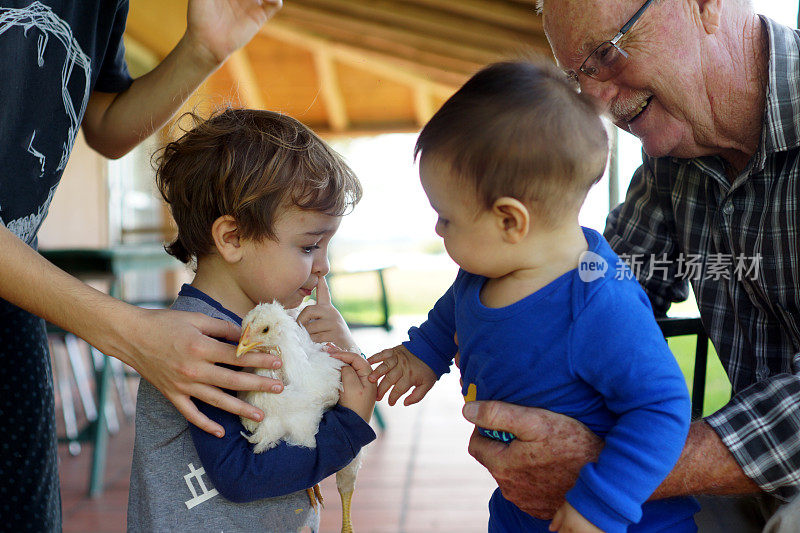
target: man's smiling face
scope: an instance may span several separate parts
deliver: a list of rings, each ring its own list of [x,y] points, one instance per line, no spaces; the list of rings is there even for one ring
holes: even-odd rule
[[[599,2],[587,0],[545,0],[543,15],[544,29],[558,63],[564,70],[577,72],[582,91],[596,97],[616,125],[639,138],[648,154],[655,156],[693,157],[710,153],[704,137],[713,129],[713,120],[704,77],[700,41],[706,33],[696,17],[691,16],[695,6],[692,0],[670,0],[653,2],[617,45],[628,54],[626,66],[612,79],[602,82],[579,72],[580,66],[599,44],[613,38],[619,30],[643,4],[643,0],[611,0]]]

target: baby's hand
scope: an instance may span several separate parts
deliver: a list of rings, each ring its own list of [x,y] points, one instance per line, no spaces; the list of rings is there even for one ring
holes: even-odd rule
[[[393,348],[382,351],[372,356],[368,360],[370,364],[381,363],[369,376],[369,381],[376,383],[383,376],[378,386],[377,399],[381,400],[387,391],[392,388],[388,401],[390,405],[394,405],[398,399],[412,387],[414,387],[414,391],[402,402],[407,406],[418,402],[423,398],[436,382],[437,377],[431,368],[411,353],[404,346],[400,345]]]
[[[314,341],[320,343],[332,343],[340,349],[346,351],[360,352],[344,319],[338,311],[332,304],[329,288],[324,277],[320,277],[316,289],[316,304],[305,307],[298,316],[297,320],[308,332]]]
[[[568,502],[564,502],[555,515],[549,527],[550,531],[557,531],[561,533],[602,533],[602,530],[597,527],[585,518],[573,507]]]
[[[352,353],[335,351],[330,355],[346,363],[341,369],[343,389],[340,395],[339,404],[355,412],[367,422],[370,421],[376,399],[376,385],[368,380],[371,369],[370,365],[361,355]]]

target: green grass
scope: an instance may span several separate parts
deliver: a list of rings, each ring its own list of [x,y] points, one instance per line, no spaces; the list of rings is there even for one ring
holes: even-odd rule
[[[706,374],[705,394],[703,416],[708,415],[716,411],[727,403],[731,394],[731,385],[713,346],[709,341],[708,360]],[[691,392],[693,381],[696,339],[694,336],[680,336],[668,338],[668,343],[686,379],[687,386]]]

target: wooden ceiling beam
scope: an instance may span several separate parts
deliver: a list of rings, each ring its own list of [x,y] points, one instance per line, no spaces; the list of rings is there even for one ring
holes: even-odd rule
[[[436,111],[434,107],[433,98],[429,86],[422,84],[418,84],[414,89],[414,110],[417,123],[421,129],[430,119]]]
[[[320,127],[315,127],[314,132],[324,139],[328,140],[332,139],[343,138],[347,139],[364,136],[375,136],[384,134],[407,133],[419,133],[419,128],[415,122],[411,121],[407,123],[391,123],[363,125],[351,125],[349,129],[344,131],[330,131]]]
[[[516,2],[510,2],[502,0],[395,0],[399,4],[408,4],[425,6],[472,18],[534,34],[543,35],[541,19],[535,12],[535,0],[528,0],[522,5]]]
[[[480,65],[496,60],[499,52],[470,44],[422,34],[417,32],[359,19],[303,5],[288,3],[282,9],[281,18],[294,22],[298,25],[311,28],[324,35],[352,36],[358,39],[368,48],[370,43],[377,47],[394,48],[405,47],[418,53],[430,53],[466,63],[476,63]]]
[[[340,87],[333,56],[325,47],[319,46],[314,50],[314,61],[319,80],[321,93],[328,115],[328,120],[331,130],[337,132],[346,130],[350,126],[345,104],[345,100]]]
[[[360,48],[339,42],[332,42],[311,33],[304,29],[298,28],[279,19],[275,19],[262,30],[264,34],[292,45],[302,47],[312,51],[323,46],[336,60],[354,67],[414,88],[420,84],[428,86],[432,94],[440,98],[448,98],[468,77],[430,67],[426,68],[403,59],[391,55]]]
[[[424,6],[398,2],[393,0],[371,0],[367,2],[363,0],[293,0],[294,6],[313,7],[333,13],[391,27],[401,28],[429,36],[446,39],[458,43],[468,43],[473,47],[504,53],[517,50],[533,43],[541,45],[542,38],[537,38],[536,34],[528,29],[524,31],[486,22],[483,18],[478,19]]]
[[[238,92],[241,99],[246,106],[255,109],[265,109],[266,107],[264,99],[251,62],[247,53],[246,48],[241,48],[232,54],[227,60],[225,64],[231,75],[238,85]]]
[[[400,43],[395,43],[369,36],[341,31],[337,28],[331,28],[314,23],[290,21],[284,20],[284,27],[291,27],[297,32],[316,37],[330,43],[343,44],[366,53],[375,53],[389,57],[393,57],[400,61],[416,65],[416,70],[432,72],[434,79],[447,83],[447,79],[442,79],[440,75],[454,74],[458,77],[468,76],[480,69],[484,63],[462,60],[425,50],[419,50]]]

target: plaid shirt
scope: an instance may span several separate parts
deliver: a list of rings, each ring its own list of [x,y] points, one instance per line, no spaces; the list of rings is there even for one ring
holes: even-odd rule
[[[688,282],[692,283],[703,322],[732,383],[734,397],[723,409],[706,418],[750,478],[766,491],[787,500],[800,491],[800,239],[800,55],[800,33],[762,17],[769,36],[769,82],[760,146],[745,170],[730,183],[721,157],[690,159],[652,158],[643,153],[643,165],[636,171],[624,202],[609,215],[605,235],[616,252],[631,264],[658,314],[664,314],[671,303],[688,297]]]

